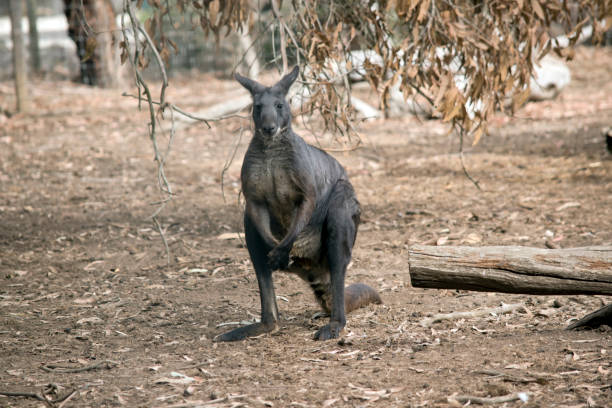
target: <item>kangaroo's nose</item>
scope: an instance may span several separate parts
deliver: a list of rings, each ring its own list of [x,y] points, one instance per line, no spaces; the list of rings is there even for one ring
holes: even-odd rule
[[[277,127],[275,126],[264,126],[262,129],[265,133],[269,135],[273,135],[276,131]]]

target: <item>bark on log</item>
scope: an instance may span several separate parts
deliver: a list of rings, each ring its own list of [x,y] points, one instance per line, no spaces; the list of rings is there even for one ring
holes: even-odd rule
[[[593,247],[562,249],[545,249],[511,246],[485,247],[464,247],[414,246],[410,251],[409,268],[412,286],[424,288],[457,289],[541,295],[576,295],[583,294],[612,295],[612,247]]]

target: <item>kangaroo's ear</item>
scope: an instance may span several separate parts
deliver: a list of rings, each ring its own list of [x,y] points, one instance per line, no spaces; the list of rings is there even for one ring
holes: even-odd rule
[[[295,66],[292,71],[285,75],[278,83],[274,85],[273,89],[280,91],[285,95],[286,95],[289,89],[298,76],[299,71],[299,67]]]
[[[237,73],[235,73],[235,79],[245,88],[253,95],[257,93],[262,92],[265,88],[264,86],[253,80],[243,76]]]

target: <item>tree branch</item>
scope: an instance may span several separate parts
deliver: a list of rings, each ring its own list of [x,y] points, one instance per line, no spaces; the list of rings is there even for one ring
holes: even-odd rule
[[[279,8],[276,0],[271,0],[272,9],[274,16],[277,21],[277,25],[279,30],[280,42],[280,49],[282,60],[282,70],[283,74],[288,72],[288,63],[286,51],[285,27],[281,18]]]

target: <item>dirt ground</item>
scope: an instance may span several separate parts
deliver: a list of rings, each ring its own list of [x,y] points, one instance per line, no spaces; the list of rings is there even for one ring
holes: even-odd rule
[[[462,405],[460,395],[497,397],[519,392],[525,401],[500,402],[497,407],[612,407],[612,328],[570,333],[565,325],[610,301],[602,296],[534,296],[411,288],[408,267],[408,248],[414,244],[466,245],[509,245],[574,247],[612,244],[612,156],[606,152],[602,128],[612,125],[612,49],[581,48],[571,64],[573,84],[557,100],[529,104],[512,119],[499,115],[481,144],[466,150],[465,163],[482,188],[481,192],[462,174],[457,141],[442,122],[409,118],[363,123],[363,146],[353,151],[333,153],[347,168],[364,210],[348,281],[368,283],[380,291],[384,301],[350,314],[342,341],[315,342],[313,332],[325,323],[307,286],[292,275],[274,275],[282,321],[278,332],[237,343],[213,344],[212,338],[237,323],[259,317],[257,283],[245,248],[239,239],[220,239],[243,229],[238,201],[240,163],[249,137],[245,133],[225,177],[225,202],[220,187],[222,167],[232,153],[242,121],[234,120],[213,127],[193,126],[176,133],[166,172],[176,195],[161,215],[172,257],[167,267],[163,245],[150,219],[159,198],[151,145],[146,135],[146,112],[137,112],[135,100],[120,96],[120,91],[103,91],[68,83],[38,81],[33,88],[36,112],[33,116],[0,116],[0,392],[35,392],[66,401],[48,404],[31,397],[0,397],[0,407],[183,407],[210,406],[339,407],[350,406],[406,407]],[[173,81],[169,99],[194,112],[239,89],[236,83],[201,76]],[[469,311],[495,307],[504,303],[525,305],[513,313],[440,322],[426,328],[419,321],[439,312]],[[0,108],[9,109],[14,105],[12,83],[0,83]],[[312,143],[316,140],[296,122],[296,130]]]

